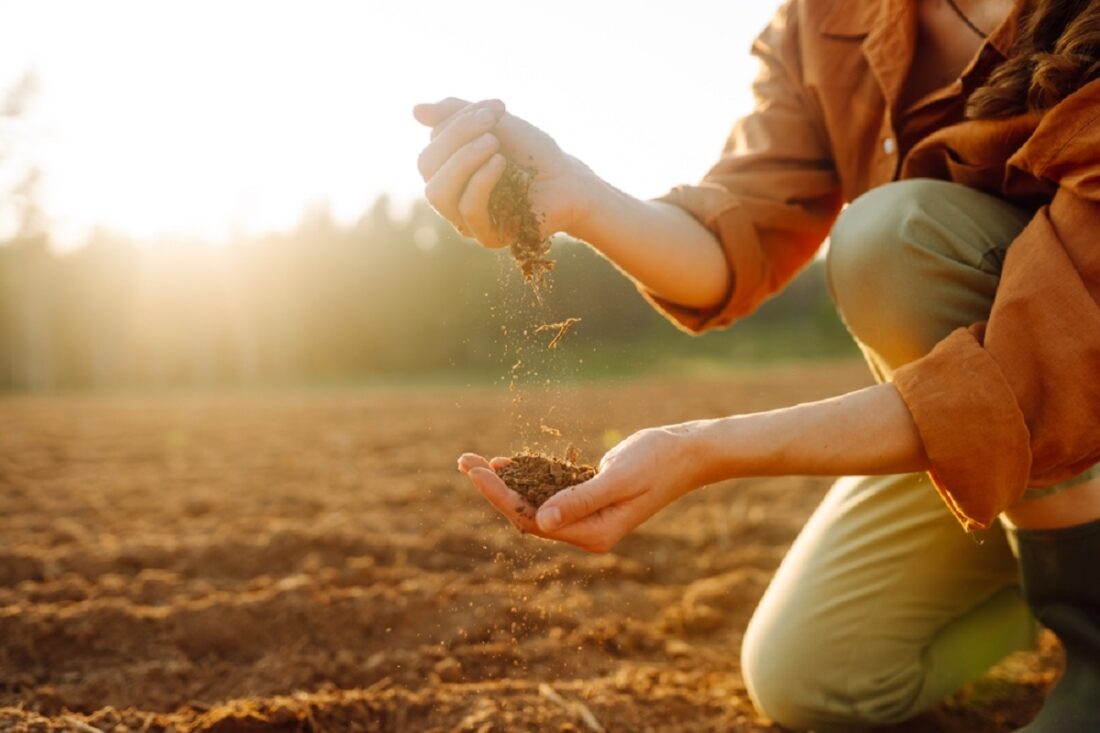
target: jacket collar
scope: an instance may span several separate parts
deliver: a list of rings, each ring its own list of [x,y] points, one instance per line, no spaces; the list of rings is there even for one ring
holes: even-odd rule
[[[835,0],[820,29],[823,34],[834,37],[856,39],[866,37],[876,25],[881,11],[882,0]]]
[[[820,29],[824,35],[840,38],[861,39],[874,34],[881,36],[884,26],[898,26],[899,11],[915,16],[914,0],[835,0]],[[1008,15],[988,37],[988,43],[1003,57],[1007,57],[1015,38],[1017,26],[1028,0],[1016,0]]]
[[[861,40],[862,51],[882,91],[890,111],[896,114],[905,80],[912,63],[917,31],[916,0],[835,0],[820,28],[821,33],[830,37]],[[1028,0],[1016,0],[1008,15],[988,37],[985,43],[1003,58],[1008,54],[1014,41],[1020,16]]]

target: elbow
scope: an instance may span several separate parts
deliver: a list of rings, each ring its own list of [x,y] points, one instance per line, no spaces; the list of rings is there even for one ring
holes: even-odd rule
[[[680,282],[692,284],[688,287],[683,287],[667,296],[658,295],[681,307],[706,313],[719,311],[730,298],[734,279],[724,258],[719,254],[721,261],[705,268],[699,276],[692,277],[686,274]]]
[[[728,300],[731,294],[733,283],[733,278],[723,258],[722,266],[715,269],[715,276],[704,292],[700,293],[700,302],[695,307],[701,310],[716,310],[722,307]]]

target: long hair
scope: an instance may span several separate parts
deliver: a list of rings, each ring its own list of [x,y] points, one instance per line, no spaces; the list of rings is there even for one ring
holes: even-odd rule
[[[968,118],[1002,118],[1026,112],[1040,112],[1048,109],[1088,82],[1100,76],[1100,0],[1031,0],[1022,15],[1016,39],[1008,56],[994,71],[986,83],[974,91],[968,99],[966,113]]]

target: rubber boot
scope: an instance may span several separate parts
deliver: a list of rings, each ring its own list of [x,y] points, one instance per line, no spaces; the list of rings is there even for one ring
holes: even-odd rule
[[[1036,719],[1016,733],[1100,733],[1100,520],[1085,524],[1058,530],[1015,530],[1024,595],[1038,621],[1055,633],[1065,649],[1066,664],[1064,673],[1050,693]]]

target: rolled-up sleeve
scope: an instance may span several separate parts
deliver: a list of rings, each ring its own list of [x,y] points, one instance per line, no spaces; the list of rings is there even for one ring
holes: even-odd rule
[[[720,159],[698,185],[676,187],[660,199],[685,209],[717,236],[731,274],[729,291],[721,305],[706,311],[681,307],[642,290],[644,296],[681,328],[692,333],[726,325],[755,309],[766,298],[780,289],[806,264],[828,234],[842,203],[838,181],[821,126],[807,104],[801,82],[797,2],[785,4],[752,46],[761,66],[754,84],[755,110],[735,124]]]
[[[1095,82],[1051,111],[1009,165],[1060,186],[1050,205],[1042,208],[1009,248],[989,321],[953,332],[923,358],[896,371],[894,382],[913,416],[932,466],[930,474],[944,499],[966,529],[988,528],[998,514],[1019,500],[1028,486],[1047,486],[1068,480],[1100,460],[1100,213],[1100,83]]]

